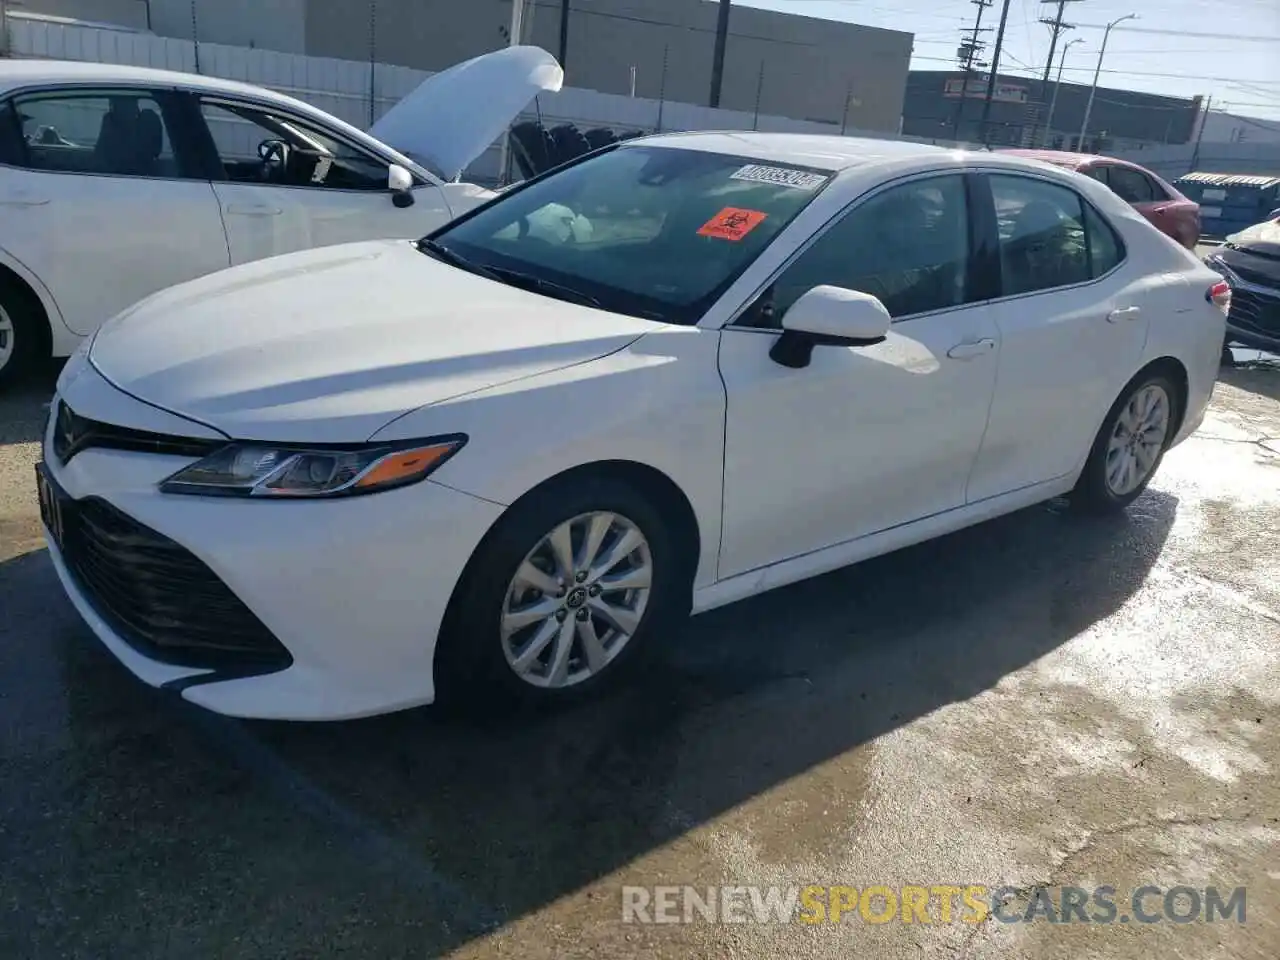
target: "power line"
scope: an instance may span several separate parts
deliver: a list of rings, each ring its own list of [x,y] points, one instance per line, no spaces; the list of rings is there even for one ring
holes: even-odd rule
[[[1172,79],[1183,79],[1204,80],[1231,83],[1274,84],[1280,85],[1280,80],[1264,80],[1253,78],[1243,78],[1179,73],[1175,74],[1113,69],[1103,69],[1101,73],[1128,76],[1136,76]],[[946,63],[951,63],[950,57],[913,56],[913,61],[922,61]],[[1069,71],[1090,70],[1090,67],[1065,67]],[[1035,69],[1027,66],[1023,69]]]
[[[1115,32],[1134,33],[1202,38],[1231,40],[1253,42],[1280,43],[1280,36],[1268,35],[1233,34],[1153,28],[1129,27],[1118,27]],[[1105,30],[1106,25],[1092,24],[1077,24],[1080,29],[1094,29]]]

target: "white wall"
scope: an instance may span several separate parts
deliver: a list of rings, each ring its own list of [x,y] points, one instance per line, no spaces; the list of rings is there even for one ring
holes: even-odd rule
[[[1224,111],[1212,110],[1204,119],[1203,141],[1217,143],[1280,143],[1280,120],[1266,120],[1236,115]]]
[[[1280,176],[1280,143],[1219,143],[1204,141],[1197,148],[1195,144],[1166,145],[1137,150],[1116,152],[1114,156],[1132,161],[1154,171],[1169,181],[1193,171],[1274,176]]]
[[[199,46],[200,73],[258,84],[302,99],[357,126],[366,127],[431,74],[405,67],[377,64],[371,98],[369,63],[306,56],[202,42]],[[638,128],[646,132],[697,129],[756,129],[782,132],[841,133],[838,125],[711,108],[695,105],[629,97],[567,87],[558,93],[541,96],[525,115],[550,125],[568,122],[587,128],[599,125],[619,131]],[[196,50],[192,42],[123,31],[14,18],[9,23],[13,55],[117,63],[196,72]],[[468,177],[485,183],[499,174],[499,150],[496,145],[468,171]],[[880,133],[863,133],[850,129],[846,133],[888,139],[907,139]]]

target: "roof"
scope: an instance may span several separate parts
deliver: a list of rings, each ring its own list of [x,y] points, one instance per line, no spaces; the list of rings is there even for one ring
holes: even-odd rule
[[[862,164],[886,160],[947,155],[956,151],[936,146],[912,142],[810,134],[723,131],[661,134],[637,139],[629,142],[751,157],[755,159],[780,161],[835,171]]]
[[[1223,174],[1206,172],[1192,172],[1178,178],[1174,183],[1196,183],[1214,186],[1250,186],[1264,189],[1280,185],[1280,177],[1276,177],[1257,175]]]
[[[219,91],[289,99],[259,86],[207,76],[141,67],[81,61],[67,61],[36,59],[0,59],[0,90],[33,84],[57,83],[61,82],[107,84],[167,84],[196,90]]]
[[[1074,170],[1095,161],[1109,159],[1090,154],[1077,153],[1062,151],[1034,149],[1007,149],[999,152],[1026,158],[1038,160]]]

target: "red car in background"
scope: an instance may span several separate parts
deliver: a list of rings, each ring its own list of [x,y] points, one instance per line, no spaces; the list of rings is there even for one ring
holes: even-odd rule
[[[1199,205],[1184,196],[1154,173],[1135,164],[1107,157],[1047,150],[1010,149],[1002,152],[1039,160],[1085,174],[1105,184],[1122,199],[1129,203],[1158,229],[1185,247],[1194,250],[1200,238],[1201,223]]]

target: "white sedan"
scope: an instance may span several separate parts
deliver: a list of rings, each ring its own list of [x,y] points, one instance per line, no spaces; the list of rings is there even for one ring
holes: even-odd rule
[[[1166,451],[1198,428],[1214,385],[1229,288],[1097,181],[1018,158],[888,142],[780,135],[711,133],[635,139],[528,182],[418,242],[383,241],[328,248],[247,265],[159,294],[106,324],[60,376],[38,474],[50,552],[67,594],[102,642],[142,680],[226,715],[305,719],[351,718],[440,700],[466,703],[570,699],[612,681],[680,614],[702,611],[1067,493],[1086,510],[1120,510],[1142,493]],[[537,238],[525,225],[549,205],[566,206],[591,223],[590,237]]]
[[[564,74],[553,56],[536,47],[513,47],[479,57],[434,75],[380,119],[368,135],[305,103],[253,86],[206,77],[111,65],[30,60],[0,60],[0,382],[19,376],[43,356],[65,357],[103,321],[156,290],[260,258],[329,244],[392,237],[418,237],[493,196],[477,186],[452,181],[493,142],[541,90],[559,90]]]

